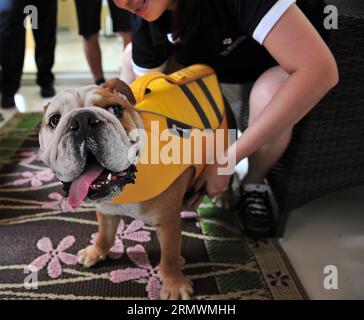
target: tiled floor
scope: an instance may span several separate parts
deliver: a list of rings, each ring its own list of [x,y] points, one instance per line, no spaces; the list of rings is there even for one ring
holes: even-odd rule
[[[337,192],[306,205],[291,214],[285,236],[281,242],[309,295],[313,299],[364,299],[364,194],[364,186]],[[325,267],[331,265],[336,266],[338,273],[338,290],[326,290],[324,286],[324,278],[328,275],[323,273]]]
[[[310,297],[314,299],[364,299],[364,186],[336,193],[315,201],[295,211],[291,214],[285,236],[281,242]],[[73,45],[65,44],[60,44],[57,50],[58,62],[55,69],[61,74],[76,65],[76,72],[87,72],[84,62],[80,44],[75,41]],[[32,86],[23,86],[16,97],[16,101],[20,112],[33,111],[41,111],[47,100],[39,98],[39,88]],[[111,62],[105,69],[117,75],[118,73],[120,55],[114,52],[119,52],[120,44],[111,42],[111,46],[104,50],[104,60]],[[337,267],[338,273],[338,290],[325,290],[324,285],[324,268],[328,265],[333,265]],[[68,80],[70,73],[57,81],[57,92],[68,87],[90,83],[90,76],[83,74],[82,80]],[[7,119],[14,111],[1,111]],[[26,67],[30,71],[34,71],[29,63]],[[25,83],[33,83],[29,79]],[[243,163],[242,167],[244,171],[246,167]],[[0,122],[1,126],[5,122]]]
[[[73,32],[62,31],[57,33],[57,45],[55,53],[55,64],[53,69],[55,73],[66,72],[88,72],[89,70],[88,66],[83,54],[83,49],[82,38],[77,33]],[[123,50],[122,51],[123,44],[121,38],[117,36],[113,37],[100,37],[100,46],[102,49],[102,57],[103,69],[107,72],[120,70],[120,68]],[[24,73],[36,73],[36,67],[34,59],[34,49],[26,49],[24,68]]]

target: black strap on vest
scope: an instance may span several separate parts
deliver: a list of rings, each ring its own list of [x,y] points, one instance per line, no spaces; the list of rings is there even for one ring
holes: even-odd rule
[[[199,79],[196,81],[199,86],[206,96],[210,104],[213,109],[218,120],[219,125],[222,122],[223,118],[223,117],[214,99],[205,83],[202,79]]]
[[[191,91],[187,86],[188,85],[180,85],[180,87],[186,96],[194,107],[200,118],[203,124],[206,129],[212,129],[211,125],[208,119],[198,101],[195,97]]]

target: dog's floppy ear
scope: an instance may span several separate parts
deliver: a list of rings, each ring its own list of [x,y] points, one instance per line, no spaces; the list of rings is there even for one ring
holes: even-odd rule
[[[129,102],[133,105],[137,104],[136,103],[136,100],[132,91],[129,86],[123,81],[117,78],[116,78],[109,80],[101,86],[101,87],[110,91],[111,92],[115,92],[115,91],[125,96]]]

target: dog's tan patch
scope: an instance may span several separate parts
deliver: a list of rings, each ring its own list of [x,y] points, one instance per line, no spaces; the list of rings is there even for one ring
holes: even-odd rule
[[[123,108],[123,115],[121,119],[119,119],[121,123],[125,129],[128,133],[133,130],[137,128],[130,113],[135,111],[134,110],[133,106],[125,99],[121,97],[115,93],[111,93],[103,88],[101,88],[93,95],[93,106],[107,109],[112,106],[119,105]]]

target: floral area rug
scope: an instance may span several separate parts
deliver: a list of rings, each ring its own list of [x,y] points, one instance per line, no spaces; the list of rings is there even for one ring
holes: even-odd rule
[[[16,114],[0,132],[0,299],[75,299],[79,300],[158,299],[161,286],[158,265],[160,253],[154,229],[145,225],[142,221],[123,218],[119,226],[115,243],[108,259],[89,269],[77,265],[76,253],[94,241],[97,231],[94,207],[82,204],[75,212],[68,205],[62,195],[61,186],[52,173],[38,158],[38,128],[41,115],[37,113]],[[206,198],[196,214],[183,212],[183,270],[194,283],[194,299],[279,299],[307,299],[306,295],[285,255],[275,239],[255,243],[245,237],[238,228],[236,211],[226,212],[214,207]]]

